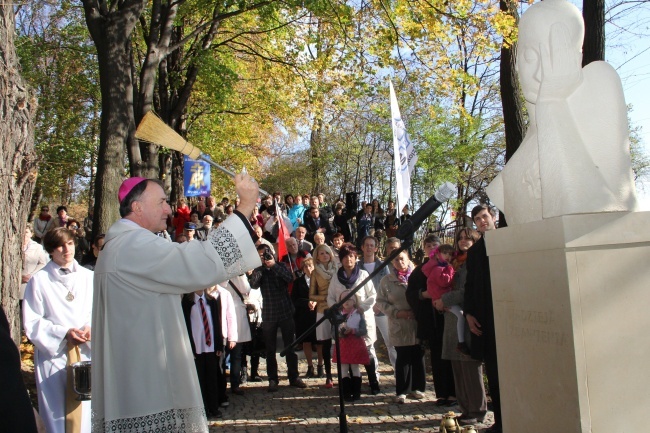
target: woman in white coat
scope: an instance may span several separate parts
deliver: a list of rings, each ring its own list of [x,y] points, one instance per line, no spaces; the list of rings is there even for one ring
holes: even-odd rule
[[[230,292],[220,285],[216,285],[207,289],[208,294],[220,301],[221,309],[221,327],[225,350],[232,350],[236,345],[238,338],[238,327],[236,310],[233,298]],[[219,383],[219,401],[222,407],[226,407],[229,405],[228,398],[226,394],[227,384],[226,378],[224,373],[226,369],[226,357],[224,353],[221,358],[222,369],[220,371],[218,379]]]
[[[220,285],[230,292],[234,305],[234,311],[236,316],[237,328],[237,337],[235,347],[226,349],[227,354],[230,356],[230,375],[231,393],[239,395],[243,395],[244,391],[240,389],[241,381],[241,372],[243,348],[245,344],[251,340],[251,335],[246,301],[251,289],[246,275],[240,275]]]
[[[20,299],[22,303],[27,282],[30,280],[31,276],[44,267],[48,261],[48,256],[41,245],[31,239],[34,234],[32,228],[28,225],[25,229],[23,240],[23,257],[21,278]]]
[[[85,401],[80,404],[76,400],[69,381],[66,365],[77,361],[90,360],[91,319],[93,291],[93,272],[80,266],[74,259],[74,233],[65,228],[56,228],[46,233],[43,239],[44,248],[53,258],[42,270],[34,274],[26,286],[23,308],[24,328],[26,335],[35,345],[35,368],[39,408],[48,433],[66,433],[66,424],[73,426],[67,432],[84,433],[91,431],[90,401]]]
[[[360,268],[359,264],[357,260],[358,254],[355,246],[350,243],[344,243],[339,250],[339,258],[341,262],[341,267],[337,273],[336,278],[332,278],[329,287],[327,301],[329,308],[337,302],[342,292],[349,289],[355,288],[358,284],[369,276],[368,272]],[[374,353],[373,346],[376,339],[376,327],[373,307],[376,301],[376,292],[371,279],[361,288],[356,293],[359,299],[359,308],[363,311],[367,329],[367,334],[364,338],[370,355]],[[377,360],[372,356],[370,356],[370,364],[365,366],[372,394],[375,395],[380,392],[379,384],[376,373],[377,369]]]

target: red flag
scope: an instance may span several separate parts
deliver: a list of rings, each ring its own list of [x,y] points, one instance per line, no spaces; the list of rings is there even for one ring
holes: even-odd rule
[[[277,202],[275,203],[276,211],[276,216],[278,223],[277,249],[278,251],[278,261],[282,261],[283,257],[288,255],[285,240],[289,238],[290,235],[284,222],[280,208]],[[291,269],[292,273],[295,269]]]

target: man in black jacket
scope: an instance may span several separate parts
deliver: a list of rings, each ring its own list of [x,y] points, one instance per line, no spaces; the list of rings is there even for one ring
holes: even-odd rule
[[[276,262],[268,246],[261,244],[256,248],[263,265],[255,269],[249,277],[250,287],[261,291],[263,301],[262,316],[262,324],[267,355],[266,359],[269,384],[268,392],[276,392],[278,388],[278,370],[276,356],[277,332],[280,328],[285,348],[295,340],[294,307],[289,294],[288,285],[293,282],[294,277],[289,268],[282,263]],[[290,385],[299,388],[306,388],[306,384],[298,377],[298,357],[293,351],[286,354],[287,373]]]
[[[319,208],[311,206],[305,213],[304,218],[304,225],[307,230],[306,240],[314,244],[314,235],[319,232],[324,234],[326,243],[330,242],[334,232],[328,218],[321,214]]]
[[[489,263],[484,238],[485,232],[496,228],[496,210],[484,204],[475,206],[470,214],[482,238],[469,249],[467,257],[467,277],[465,288],[464,313],[472,333],[471,348],[471,357],[485,363],[490,393],[492,400],[495,423],[486,433],[501,433],[502,429],[497,354]]]
[[[318,208],[320,210],[320,214],[330,221],[334,216],[332,208],[324,202],[324,196],[321,192],[321,194],[311,196],[310,201],[310,206]]]

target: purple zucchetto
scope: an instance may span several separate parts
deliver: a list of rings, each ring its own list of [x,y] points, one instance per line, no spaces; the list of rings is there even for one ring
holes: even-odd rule
[[[118,195],[118,199],[120,204],[132,189],[143,181],[148,179],[141,177],[132,177],[123,181],[119,189]]]

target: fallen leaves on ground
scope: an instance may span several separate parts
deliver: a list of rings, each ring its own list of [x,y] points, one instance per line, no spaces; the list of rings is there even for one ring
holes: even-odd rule
[[[31,402],[34,407],[37,407],[37,397],[34,370],[34,346],[23,334],[20,345],[21,363],[21,368],[23,379],[28,390]]]

